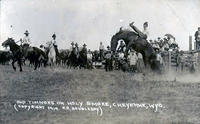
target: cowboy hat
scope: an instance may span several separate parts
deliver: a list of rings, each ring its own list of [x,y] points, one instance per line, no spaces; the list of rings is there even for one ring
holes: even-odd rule
[[[55,32],[52,36],[52,38],[56,38]]]
[[[71,45],[74,45],[74,42],[72,42]]]
[[[83,46],[87,46],[84,42]]]
[[[28,30],[26,30],[24,34],[29,34]]]
[[[107,48],[110,52],[110,46],[107,46]]]
[[[155,47],[154,49],[155,51],[159,51],[161,50],[157,47]]]
[[[148,22],[144,22],[143,26],[144,25],[147,25],[148,27]]]

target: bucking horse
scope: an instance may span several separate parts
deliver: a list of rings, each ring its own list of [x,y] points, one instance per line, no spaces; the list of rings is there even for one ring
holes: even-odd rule
[[[152,46],[147,41],[147,40],[140,38],[138,34],[132,31],[128,30],[123,30],[120,28],[119,32],[112,36],[111,41],[111,49],[114,53],[115,52],[117,47],[118,43],[119,40],[123,40],[125,42],[126,46],[126,50],[125,54],[126,58],[128,56],[128,52],[130,49],[131,48],[135,50],[137,52],[141,53],[143,56],[143,60],[146,68],[149,69],[156,70],[158,66],[157,67],[155,62],[156,58],[156,54]]]

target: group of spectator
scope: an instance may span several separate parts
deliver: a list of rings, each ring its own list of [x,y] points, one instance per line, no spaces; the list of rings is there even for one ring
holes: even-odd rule
[[[132,49],[128,52],[128,56],[126,58],[125,55],[125,48],[126,46],[124,42],[122,41],[120,41],[120,44],[115,53],[111,52],[110,48],[111,47],[107,46],[107,50],[103,50],[102,48],[103,45],[101,41],[99,49],[100,55],[101,56],[103,56],[104,59],[103,60],[105,59],[105,70],[108,71],[112,71],[114,69],[126,71],[137,72],[142,72],[143,68],[144,70],[144,65],[143,58],[142,54]],[[101,52],[105,53],[104,54],[104,55],[101,55]]]
[[[106,71],[110,71],[114,69],[117,64],[118,69],[123,70],[127,70],[123,68],[128,67],[128,70],[134,72],[142,72],[144,65],[143,58],[142,54],[137,52],[132,49],[128,52],[128,56],[126,58],[125,55],[126,45],[123,41],[119,41],[120,43],[116,50],[118,52],[116,53],[112,53],[111,49],[110,51],[110,45],[109,47],[108,45],[106,50],[102,42],[100,42],[98,53],[99,53],[98,57],[100,61],[100,62],[105,63],[105,67]],[[169,51],[179,51],[179,47],[175,40],[175,39],[176,38],[169,34],[166,34],[163,38],[159,37],[156,40],[148,39],[149,32],[148,31],[148,22],[143,23],[143,31],[141,31],[134,25],[134,21],[128,25],[134,30],[134,31],[138,33],[139,37],[140,37],[147,40],[152,46],[156,52],[156,60],[159,65],[162,66],[163,64],[162,52]],[[30,46],[31,42],[28,30],[26,30],[24,34],[24,38],[20,39],[19,42],[20,42],[22,47]],[[87,53],[87,60],[91,63],[93,63],[94,59],[94,52],[93,52],[89,49],[87,50],[86,46],[88,45],[84,44],[83,43],[82,49],[86,49]],[[46,43],[49,46],[53,45],[57,45],[56,41],[56,37],[55,32],[52,36],[52,40]],[[195,38],[196,42],[200,44],[200,26],[197,31],[195,33]],[[69,51],[72,51],[73,48],[76,48],[78,52],[79,48],[78,43],[76,43],[72,42]],[[183,65],[183,59],[180,59],[179,64],[180,65]]]

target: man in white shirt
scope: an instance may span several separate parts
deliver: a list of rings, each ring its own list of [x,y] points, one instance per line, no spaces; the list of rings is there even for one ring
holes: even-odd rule
[[[91,53],[90,49],[88,49],[87,56],[88,68],[91,69],[93,68],[92,57],[92,51]]]
[[[25,34],[24,38],[22,39],[21,44],[23,47],[26,46],[30,46],[31,43],[28,30],[26,30],[24,34]]]
[[[161,54],[158,48],[156,51],[156,61],[157,69],[158,73],[161,73],[161,69],[163,64],[163,60],[161,56]]]
[[[47,47],[47,53],[48,53],[53,56],[55,55],[56,56],[58,52],[57,44],[56,41],[56,37],[55,32],[52,36],[53,39],[50,41],[46,43]]]
[[[24,34],[25,34],[24,38],[21,40],[19,41],[21,41],[21,45],[23,50],[23,53],[25,57],[26,58],[29,52],[33,51],[33,48],[31,47],[30,46],[31,43],[28,30],[26,30]]]
[[[89,48],[87,54],[87,59],[91,61],[92,61],[92,53]]]
[[[137,63],[137,71],[141,73],[142,73],[145,66],[144,67],[143,57],[141,53],[137,52],[136,54],[138,58]]]
[[[73,45],[75,45],[73,41],[71,44],[70,51],[74,50],[72,49],[76,47]]]
[[[55,39],[56,39],[56,35],[54,33],[52,36],[53,39],[50,41],[46,43],[49,48],[53,47],[57,47],[57,43]]]

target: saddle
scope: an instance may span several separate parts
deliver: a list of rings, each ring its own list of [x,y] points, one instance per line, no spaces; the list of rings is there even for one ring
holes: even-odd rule
[[[23,49],[21,49],[25,57],[26,55],[27,57],[28,52],[32,52],[33,51],[33,47],[29,46],[29,44],[24,44],[24,46],[23,44],[21,48]]]

